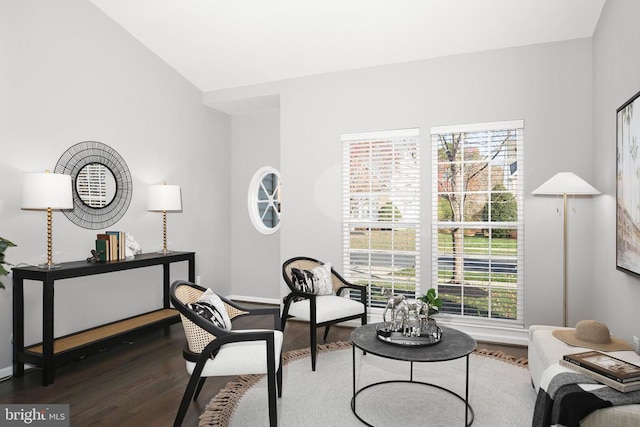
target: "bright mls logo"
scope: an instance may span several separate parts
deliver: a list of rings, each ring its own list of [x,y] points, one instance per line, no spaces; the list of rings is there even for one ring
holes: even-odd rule
[[[0,405],[0,427],[21,426],[54,427],[69,427],[70,423],[69,404],[38,405],[22,404],[10,404],[8,405]]]

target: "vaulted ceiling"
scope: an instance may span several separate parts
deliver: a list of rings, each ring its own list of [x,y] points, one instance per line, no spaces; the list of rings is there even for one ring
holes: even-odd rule
[[[178,0],[89,0],[202,91],[212,91],[316,74],[510,47],[589,37],[593,34],[606,0]]]

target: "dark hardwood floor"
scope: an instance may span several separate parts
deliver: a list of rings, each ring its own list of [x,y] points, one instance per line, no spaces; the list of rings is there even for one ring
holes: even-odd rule
[[[171,426],[188,380],[182,353],[184,334],[180,324],[174,324],[167,335],[160,331],[150,333],[130,343],[122,343],[56,368],[54,384],[47,387],[41,386],[41,371],[37,369],[30,370],[22,378],[12,378],[0,383],[0,403],[45,404],[70,404],[71,426],[119,426]],[[184,420],[183,426],[197,426],[199,416],[213,396],[234,377],[212,377],[207,380],[197,401],[192,404]],[[287,324],[283,351],[308,347],[308,324],[290,320]],[[478,348],[501,351],[519,358],[526,357],[526,347],[504,346],[479,343]],[[234,321],[234,328],[257,328],[270,326],[267,318],[240,318]],[[332,327],[327,341],[349,341],[351,327]],[[318,369],[323,363],[319,357]],[[322,339],[320,328],[318,342]]]

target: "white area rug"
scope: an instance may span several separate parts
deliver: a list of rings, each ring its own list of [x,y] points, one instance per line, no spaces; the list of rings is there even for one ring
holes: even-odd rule
[[[334,343],[318,355],[316,372],[312,372],[307,350],[286,353],[283,375],[283,395],[278,401],[278,419],[280,427],[323,426],[355,427],[363,425],[352,412],[350,404],[353,392],[352,373],[352,351],[349,343]],[[469,401],[475,413],[474,426],[503,426],[507,427],[530,426],[536,397],[525,361],[510,361],[501,354],[494,356],[475,353],[470,356]],[[456,397],[439,389],[419,384],[393,383],[369,388],[357,396],[357,412],[364,420],[377,427],[394,426],[464,426],[464,403]],[[268,426],[268,410],[266,380],[263,376],[248,375],[229,384],[212,400],[201,417],[200,426],[247,427]],[[395,361],[356,351],[356,385],[358,389],[371,383],[388,380],[409,380],[410,362]],[[440,385],[464,397],[465,387],[465,358],[446,362],[414,364],[414,380]]]

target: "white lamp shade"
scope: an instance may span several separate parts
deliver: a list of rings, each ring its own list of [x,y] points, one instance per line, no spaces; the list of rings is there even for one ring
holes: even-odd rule
[[[555,175],[533,191],[532,194],[537,195],[596,195],[601,193],[581,178],[571,172],[560,172]]]
[[[44,210],[49,208],[54,209],[73,209],[73,203],[71,177],[70,175],[53,173],[30,173],[24,175],[23,181],[22,202],[22,209]]]
[[[153,185],[149,187],[148,198],[148,211],[182,211],[181,196],[181,190],[179,186],[175,185]]]

